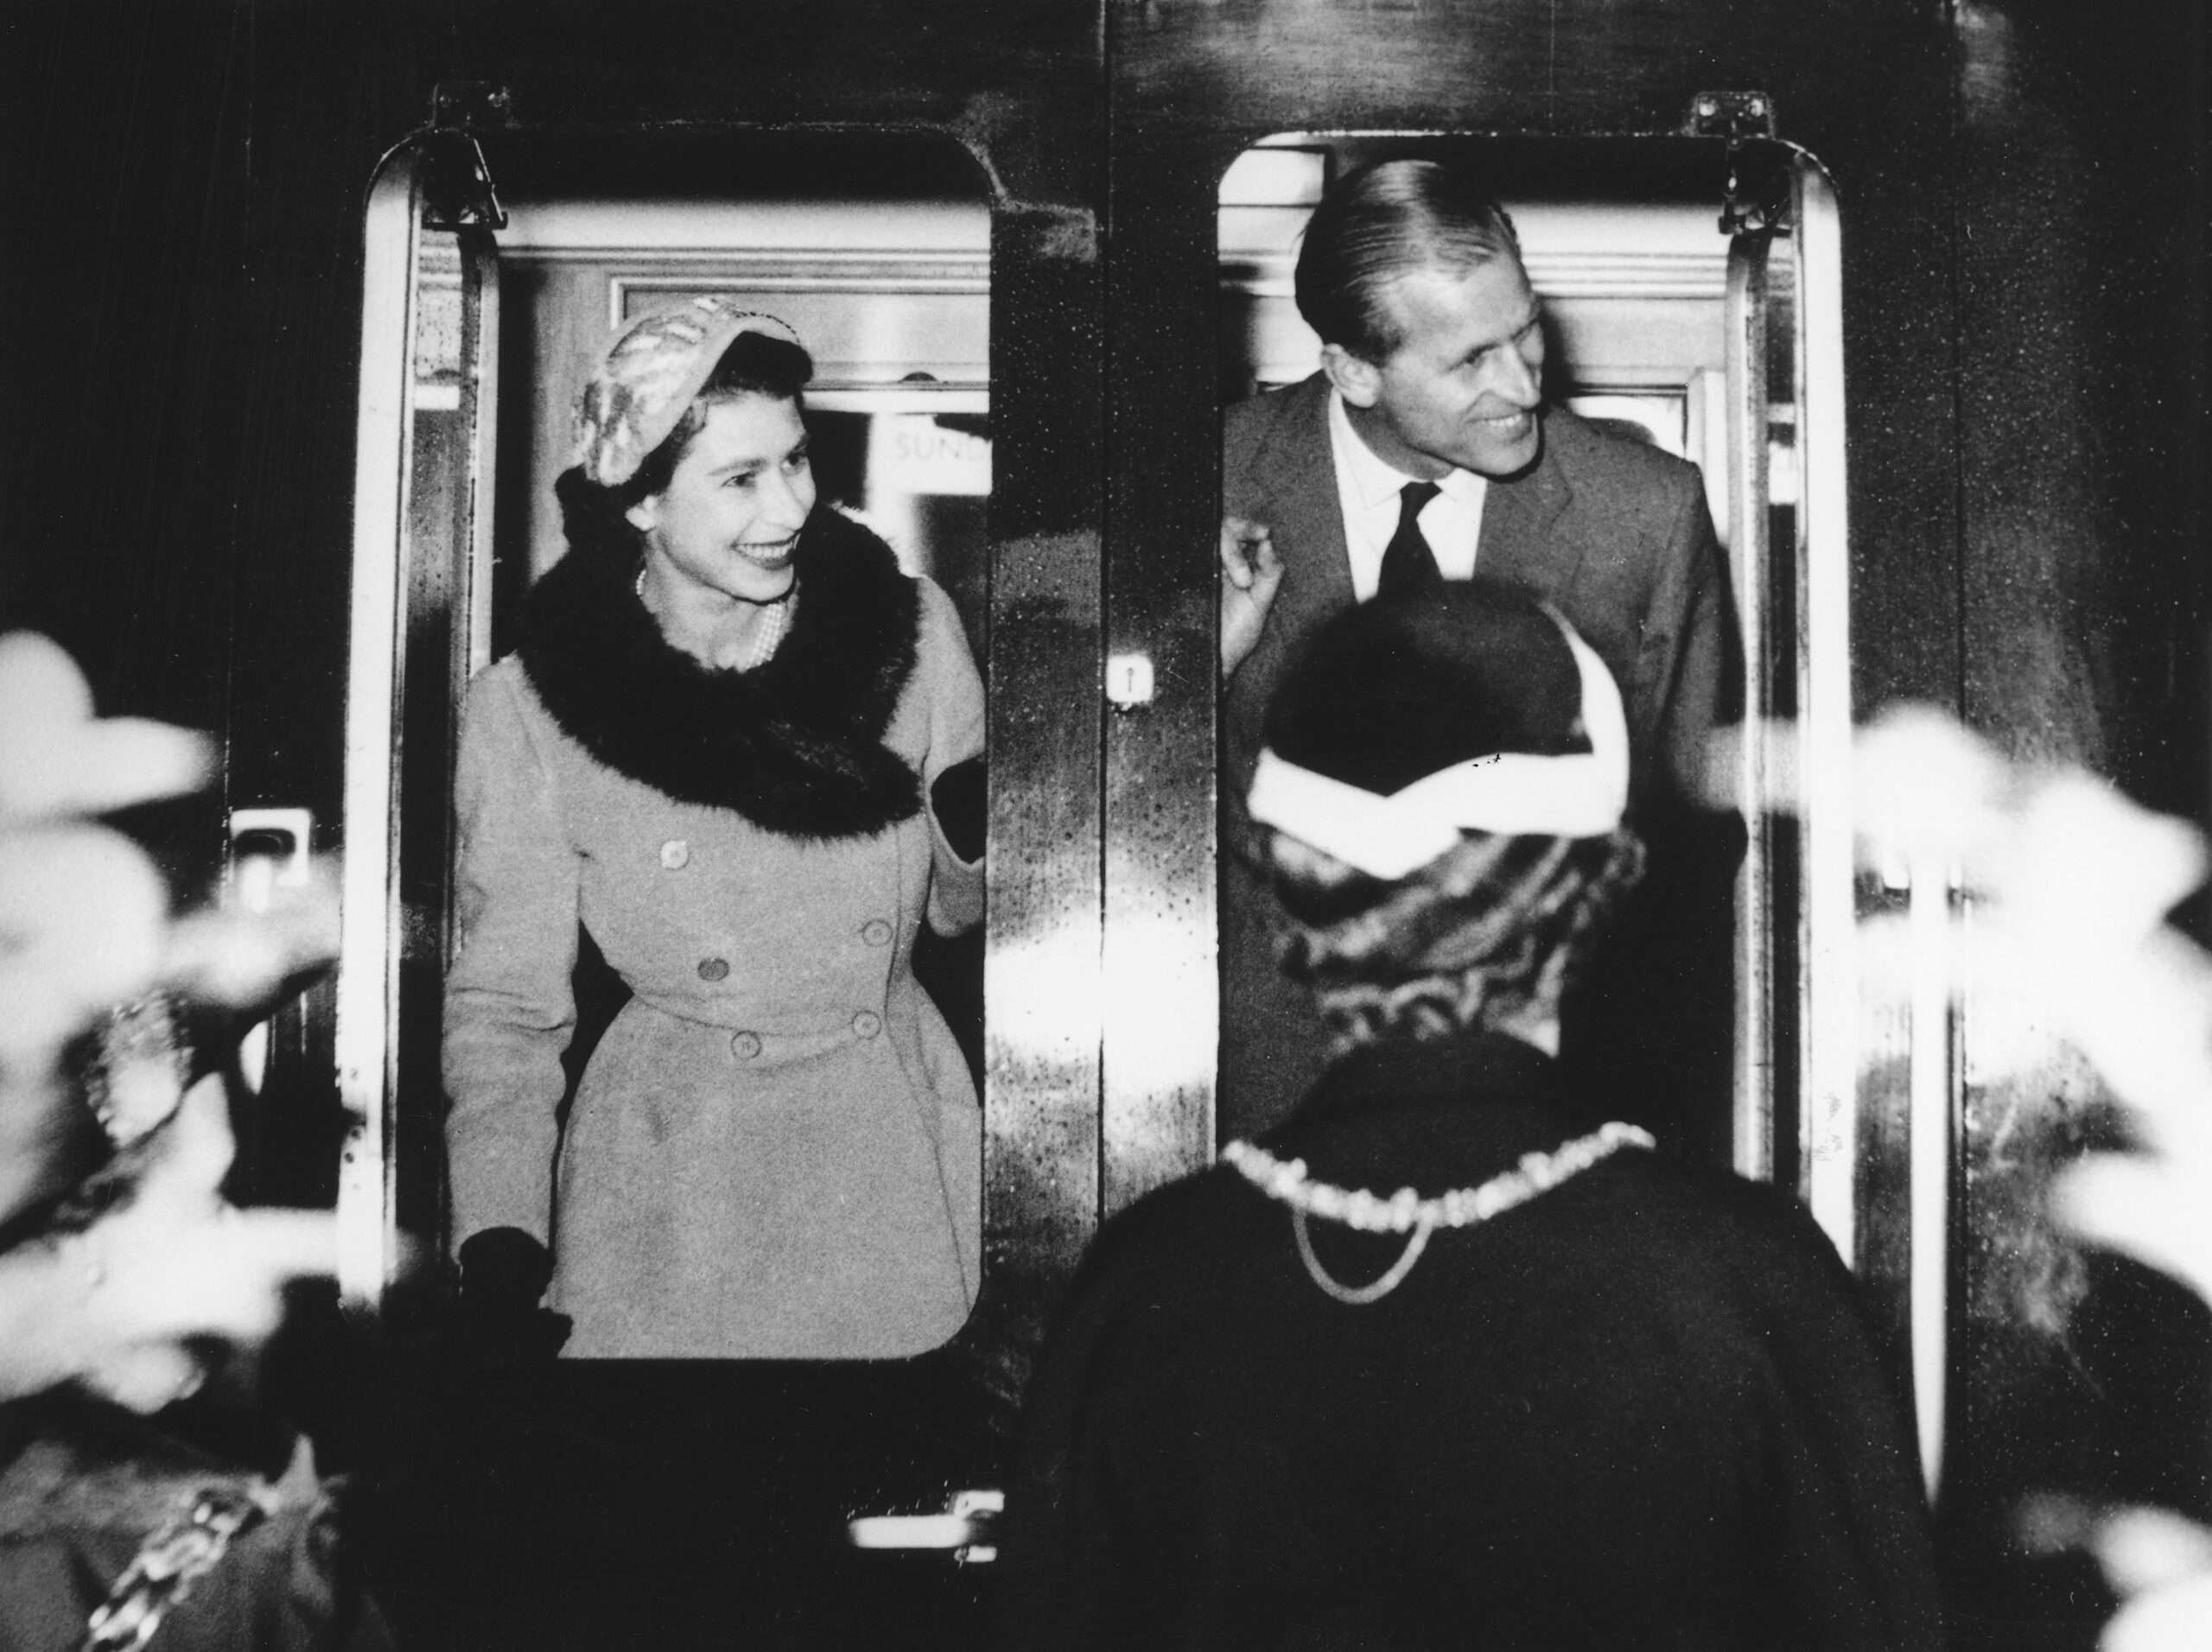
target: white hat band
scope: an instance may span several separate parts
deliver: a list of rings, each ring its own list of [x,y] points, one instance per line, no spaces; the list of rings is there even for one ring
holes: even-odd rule
[[[1261,753],[1247,804],[1252,819],[1295,837],[1370,875],[1395,881],[1452,848],[1465,829],[1512,836],[1600,836],[1618,828],[1625,811],[1629,776],[1627,725],[1618,687],[1596,652],[1554,613],[1576,659],[1581,685],[1581,716],[1591,752],[1556,756],[1511,753],[1478,757],[1451,766],[1385,797],[1303,768],[1265,750]]]

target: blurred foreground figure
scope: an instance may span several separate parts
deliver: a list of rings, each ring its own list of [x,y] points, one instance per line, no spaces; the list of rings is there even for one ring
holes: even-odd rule
[[[1270,709],[1249,803],[1298,936],[1292,964],[1314,990],[1338,1055],[1287,1124],[1127,1211],[1103,1232],[1039,1368],[1007,1518],[1004,1643],[1010,1647],[1928,1648],[1942,1639],[1935,1577],[1913,1450],[1862,1326],[1848,1274],[1808,1217],[1783,1191],[1661,1161],[1642,1132],[1616,1122],[1623,1097],[1576,1095],[1556,1061],[1559,1002],[1641,868],[1642,846],[1620,823],[1628,792],[1627,731],[1618,690],[1602,662],[1553,609],[1482,579],[1408,600],[1385,597],[1332,621],[1285,679]]]
[[[148,721],[93,720],[87,688],[66,655],[41,637],[0,637],[0,1646],[22,1651],[156,1643],[161,1649],[384,1646],[382,1628],[343,1579],[323,1491],[303,1446],[276,1480],[216,1458],[143,1419],[193,1394],[227,1350],[256,1344],[276,1326],[287,1282],[332,1271],[332,1220],[326,1213],[236,1210],[220,1197],[233,1148],[220,1077],[193,1084],[169,1016],[173,1001],[249,1011],[330,950],[336,916],[327,897],[258,918],[211,912],[170,923],[162,880],[134,843],[89,819],[109,810],[195,789],[208,777],[209,752],[200,737]],[[97,1047],[80,1077],[67,1058],[85,1037]]]
[[[2002,978],[1975,981],[1976,1000],[2042,1010],[2046,1026],[2094,1061],[2129,1121],[2134,1150],[2090,1155],[2059,1182],[2053,1214],[2076,1235],[2158,1268],[2212,1302],[2212,959],[2164,922],[2168,912],[2204,880],[2206,846],[2188,824],[2144,811],[2104,783],[2080,772],[2016,768],[1940,713],[1905,708],[1877,721],[1859,739],[1853,781],[1865,848],[1880,857],[1948,867],[1977,901],[1978,968]],[[2100,1642],[2104,1652],[2197,1652],[2212,1641],[2212,1533],[2167,1511],[2137,1507],[2094,1519],[2087,1535],[2114,1587],[2128,1599]],[[1877,976],[1893,956],[1878,933],[1864,949]]]

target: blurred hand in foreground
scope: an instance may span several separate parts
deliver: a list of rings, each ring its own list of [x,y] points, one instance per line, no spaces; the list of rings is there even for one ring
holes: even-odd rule
[[[202,1370],[191,1345],[204,1339],[237,1344],[257,1342],[276,1328],[283,1287],[294,1279],[332,1273],[335,1262],[334,1218],[321,1211],[235,1209],[219,1192],[233,1153],[221,1079],[210,1076],[188,1091],[174,1115],[136,1149],[105,1207],[80,1227],[71,1223],[0,1255],[0,1397],[22,1395],[71,1380],[135,1410],[155,1411],[196,1389]]]
[[[137,845],[88,816],[197,788],[211,773],[211,750],[202,736],[146,721],[94,719],[89,689],[68,656],[46,639],[18,632],[0,638],[0,1223],[67,1191],[59,1147],[85,1124],[82,1105],[61,1076],[64,1047],[110,1008],[156,990],[240,1009],[257,1005],[334,950],[337,905],[327,882],[294,894],[265,915],[212,910],[171,923],[165,886]],[[0,1401],[73,1380],[138,1409],[156,1409],[197,1384],[196,1339],[252,1342],[274,1328],[286,1280],[333,1270],[334,1220],[327,1213],[234,1210],[218,1191],[234,1153],[220,1080],[207,1079],[184,1095],[175,1076],[150,1110],[154,1129],[120,1153],[41,1234],[0,1255]]]
[[[2079,770],[2013,766],[1943,714],[1911,706],[1887,713],[1861,732],[1854,746],[1852,789],[1862,862],[1952,880],[1977,899],[1974,991],[1978,1005],[2007,1007],[2021,1030],[2045,1024],[2095,1064],[2131,1125],[2132,1151],[2088,1154],[2057,1181],[2052,1215],[2082,1239],[2133,1255],[2212,1300],[2212,958],[2165,922],[2169,912],[2206,878],[2204,841],[2190,824],[2145,810],[2105,783]],[[2204,1646],[2212,1615],[2212,1532],[2164,1510],[2134,1507],[2092,1520],[2085,1539],[2127,1603],[2104,1630],[2103,1652],[2191,1652]],[[1862,928],[1861,964],[1870,979],[1901,983],[1910,968],[1901,924]],[[1729,802],[1732,730],[1715,747],[1713,792]],[[1777,765],[1777,807],[1802,802],[1799,776]],[[1789,730],[1776,730],[1772,750],[1795,751]]]

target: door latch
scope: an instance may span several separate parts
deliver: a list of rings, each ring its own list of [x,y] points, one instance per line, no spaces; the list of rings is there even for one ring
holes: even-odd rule
[[[998,1522],[1004,1507],[1004,1491],[994,1488],[958,1490],[952,1494],[943,1514],[885,1515],[855,1517],[849,1523],[849,1538],[855,1547],[874,1550],[951,1550],[956,1560],[970,1564],[995,1560]]]
[[[303,886],[311,880],[313,812],[303,808],[246,808],[232,810],[229,822],[229,845],[225,874],[228,899],[247,912],[266,912],[279,889]],[[245,1032],[238,1049],[238,1074],[249,1091],[259,1093],[266,1076],[271,1040],[270,1023],[265,1019]]]
[[[1151,704],[1156,693],[1154,665],[1149,655],[1140,652],[1110,654],[1106,662],[1105,686],[1108,702],[1118,712],[1130,712]]]

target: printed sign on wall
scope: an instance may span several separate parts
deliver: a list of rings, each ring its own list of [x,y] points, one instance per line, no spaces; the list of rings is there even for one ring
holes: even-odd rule
[[[874,416],[870,426],[868,477],[871,497],[879,491],[918,495],[986,496],[991,485],[991,446],[988,439],[940,426],[930,415],[886,414]]]

